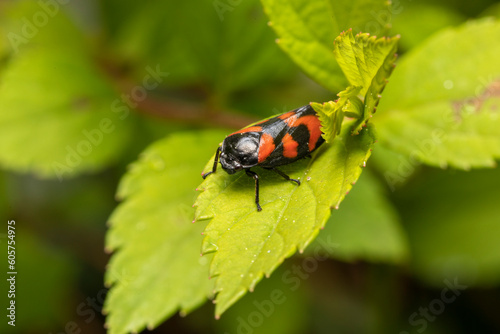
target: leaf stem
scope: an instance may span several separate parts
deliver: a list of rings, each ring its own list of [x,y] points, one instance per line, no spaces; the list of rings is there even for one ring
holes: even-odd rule
[[[200,125],[233,128],[241,128],[258,120],[257,118],[243,114],[237,111],[226,109],[220,109],[213,105],[209,99],[205,97],[205,103],[197,102],[191,102],[176,98],[167,97],[158,90],[148,91],[144,99],[132,101],[137,105],[133,110],[139,113],[161,119],[186,123],[194,125]],[[98,65],[108,78],[110,78],[118,92],[126,94],[141,84],[136,80],[132,79],[128,74],[126,68],[118,65],[110,59],[104,59],[102,58],[97,60]]]

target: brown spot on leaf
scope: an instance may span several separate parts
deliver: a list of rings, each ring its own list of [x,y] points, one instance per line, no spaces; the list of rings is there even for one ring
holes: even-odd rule
[[[481,110],[485,101],[491,98],[500,98],[500,79],[497,79],[490,82],[482,92],[475,97],[452,102],[453,109],[455,118],[458,123],[462,120],[464,114],[479,113]],[[493,105],[491,109],[497,111],[499,106]]]
[[[78,97],[73,100],[72,103],[73,110],[77,112],[87,111],[89,109],[91,102],[89,98],[87,97]]]

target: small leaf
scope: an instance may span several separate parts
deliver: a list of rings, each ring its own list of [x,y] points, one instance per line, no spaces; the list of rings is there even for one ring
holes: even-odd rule
[[[408,160],[422,162],[430,165],[444,167],[449,165],[457,168],[468,169],[475,167],[491,167],[496,165],[494,160],[500,157],[500,119],[498,111],[500,104],[500,63],[497,58],[500,53],[500,44],[490,42],[500,40],[500,22],[491,20],[480,20],[444,30],[436,34],[419,47],[408,53],[402,58],[380,105],[377,120],[377,131],[380,136],[381,144],[404,155]]]
[[[374,141],[371,127],[361,132],[359,136],[350,136],[350,122],[345,126],[340,136],[336,137],[332,144],[324,144],[313,155],[312,159],[304,159],[280,169],[292,177],[301,180],[301,186],[286,181],[267,170],[257,170],[261,180],[260,199],[263,211],[257,212],[254,200],[254,180],[243,173],[230,175],[221,170],[209,176],[200,187],[204,190],[197,199],[196,220],[211,220],[204,232],[206,236],[202,248],[204,253],[216,252],[210,267],[211,276],[216,276],[215,290],[218,294],[216,301],[216,316],[220,315],[249,289],[252,290],[264,275],[270,275],[279,264],[298,249],[302,251],[315,237],[330,215],[332,208],[338,206],[359,176],[370,154],[370,149]],[[204,169],[209,170],[211,162]]]
[[[348,99],[343,107],[344,115],[347,117],[358,119],[362,117],[363,113],[364,107],[363,101],[356,96],[353,96],[349,98]],[[342,91],[339,95],[343,93]]]
[[[336,59],[351,85],[362,87],[359,94],[364,95],[364,109],[362,117],[359,119],[353,133],[357,134],[375,111],[384,88],[388,78],[391,75],[396,57],[397,44],[399,40],[399,36],[388,38],[378,38],[365,33],[353,36],[351,29],[340,34],[336,39],[334,45],[334,54]]]
[[[120,184],[118,196],[125,201],[117,207],[110,219],[110,229],[107,235],[106,246],[109,251],[114,250],[106,275],[106,283],[112,286],[107,298],[104,309],[108,313],[107,324],[111,334],[138,332],[146,327],[153,328],[178,310],[185,313],[197,307],[205,301],[213,288],[213,283],[208,280],[208,266],[211,256],[200,256],[201,233],[205,224],[192,224],[193,212],[192,203],[196,195],[195,189],[200,173],[199,169],[208,152],[216,148],[223,134],[219,131],[207,132],[176,134],[152,144],[133,165]]]
[[[357,97],[361,87],[350,86],[346,89],[338,94],[339,100],[326,102],[322,104],[313,102],[309,103],[317,113],[322,125],[322,135],[328,144],[334,141],[335,136],[340,135],[342,123],[344,119],[344,114],[349,113],[345,116],[360,116],[362,113],[362,105]],[[357,102],[350,102],[355,100]]]
[[[299,66],[316,81],[335,93],[342,90],[348,85],[331,51],[333,42],[336,36],[345,30],[352,28],[357,32],[362,31],[378,35],[384,35],[387,31],[391,17],[390,2],[385,0],[345,0],[331,1],[289,0],[262,0],[266,12],[270,19],[270,24],[279,37],[278,44],[289,56]]]
[[[385,67],[387,62],[393,63],[395,59],[395,53],[399,37],[385,38],[378,38],[365,33],[360,33],[353,37],[352,28],[347,31],[342,33],[335,39],[333,52],[336,59],[351,85],[362,87],[360,92],[363,96],[367,92],[377,73],[382,72],[388,77],[390,73]]]

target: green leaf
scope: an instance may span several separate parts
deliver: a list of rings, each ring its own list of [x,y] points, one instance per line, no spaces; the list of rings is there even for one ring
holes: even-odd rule
[[[334,56],[351,85],[361,87],[360,94],[364,96],[364,109],[362,117],[359,119],[353,133],[358,134],[362,127],[372,116],[375,111],[388,78],[391,75],[396,57],[396,53],[399,36],[388,38],[381,38],[371,37],[365,33],[353,36],[352,29],[342,33],[335,39],[334,48]]]
[[[6,33],[5,38],[9,46],[9,51],[15,54],[21,53],[32,48],[55,46],[63,47],[77,51],[85,51],[84,37],[79,30],[71,20],[63,6],[57,6],[57,8],[50,8],[55,11],[50,13],[55,15],[49,15],[39,3],[30,1],[15,1],[4,5],[2,9],[2,20],[0,24]],[[49,18],[44,24],[44,16]]]
[[[344,116],[353,117],[358,119],[352,133],[357,135],[375,111],[385,85],[393,69],[396,56],[395,54],[399,37],[389,38],[381,38],[371,37],[367,34],[358,34],[353,37],[352,28],[338,36],[334,44],[334,55],[342,70],[352,85],[338,94],[340,99],[321,104],[317,103],[310,103],[318,114],[322,127],[322,135],[329,144],[340,132]],[[359,94],[364,95],[364,103],[356,96]]]
[[[326,102],[322,104],[314,102],[309,103],[317,113],[321,123],[322,136],[327,143],[332,143],[336,135],[340,135],[342,123],[344,119],[344,115],[352,117],[352,116],[358,116],[359,118],[362,113],[362,102],[356,97],[362,87],[349,86],[347,89],[338,94],[339,100]]]
[[[390,2],[383,0],[358,0],[354,1],[348,0],[335,1],[331,0],[262,0],[266,12],[270,18],[270,24],[279,36],[278,45],[289,55],[291,59],[316,81],[335,93],[343,89],[348,85],[331,51],[334,40],[342,31],[352,28],[356,32],[362,31],[377,35],[382,35],[386,33],[391,16]]]
[[[258,0],[247,0],[239,3],[216,0],[197,2],[197,10],[193,10],[192,4],[187,2],[166,1],[154,2],[147,6],[131,7],[130,19],[121,19],[112,43],[121,56],[140,65],[136,68],[142,68],[150,64],[159,64],[172,74],[165,84],[177,86],[182,85],[197,85],[201,82],[217,93],[224,94],[270,82],[274,79],[289,75],[293,65],[273,42],[274,38],[273,33],[266,25],[266,18]],[[121,2],[108,9],[107,15],[114,15],[113,9],[126,6]]]
[[[179,310],[184,314],[197,307],[204,302],[212,289],[213,284],[208,279],[208,264],[211,256],[200,257],[201,234],[205,224],[192,224],[193,214],[192,204],[196,196],[195,188],[199,181],[201,169],[208,152],[213,151],[224,134],[216,131],[208,132],[175,134],[153,144],[142,154],[140,160],[134,163],[119,185],[118,197],[124,200],[110,218],[110,229],[107,235],[106,246],[109,251],[115,251],[106,274],[106,283],[112,287],[105,304],[105,310],[108,314],[107,323],[111,333],[138,332],[145,327],[152,328]]]
[[[436,170],[401,190],[397,195],[409,238],[412,257],[411,268],[419,278],[434,286],[441,287],[445,278],[451,279],[458,278],[458,282],[471,286],[497,286],[500,282],[500,253],[497,248],[500,243],[500,207],[497,202],[500,197],[500,169],[466,172],[461,171],[447,172]]]
[[[337,212],[330,217],[329,221],[313,243],[306,251],[307,255],[309,249],[314,249],[314,246],[320,246],[321,251],[334,258],[346,261],[366,260],[376,262],[386,262],[399,263],[408,259],[408,245],[407,238],[400,224],[399,218],[394,207],[387,198],[380,184],[371,173],[364,172]]]
[[[302,251],[315,237],[330,215],[332,207],[337,207],[359,176],[370,154],[370,149],[374,140],[371,127],[361,132],[359,136],[351,136],[349,122],[333,143],[321,146],[311,159],[305,159],[280,169],[303,183],[299,186],[285,181],[270,171],[258,170],[261,182],[260,197],[262,212],[257,212],[254,200],[254,180],[243,173],[230,175],[221,170],[207,178],[201,185],[202,191],[197,200],[196,220],[211,220],[204,232],[203,253],[215,252],[210,271],[212,277],[216,277],[215,290],[218,294],[216,301],[216,317],[220,315],[249,289],[252,290],[265,273],[268,277],[277,266],[298,249]],[[210,169],[210,161],[204,169]]]
[[[129,110],[125,103],[118,99],[116,93],[95,67],[90,56],[86,53],[83,38],[62,12],[52,18],[49,24],[39,31],[36,36],[20,46],[18,51],[11,59],[3,73],[0,89],[0,141],[2,145],[0,152],[0,164],[7,168],[23,172],[32,172],[40,176],[61,179],[87,171],[95,171],[112,163],[126,146],[130,120],[123,117],[128,115]],[[28,17],[28,13],[40,7],[36,6],[26,11],[21,11]],[[64,39],[58,39],[61,33]]]
[[[399,44],[399,48],[405,51],[409,50],[417,46],[434,33],[444,28],[461,24],[468,18],[465,15],[461,14],[460,9],[454,6],[447,6],[441,3],[435,2],[426,2],[408,1],[403,6],[394,13],[392,23],[392,31],[402,36]]]
[[[489,20],[482,20],[465,24],[457,28],[446,29],[435,35],[422,45],[407,54],[401,60],[379,107],[380,113],[377,118],[377,130],[382,144],[415,160],[419,160],[430,165],[445,167],[449,165],[454,167],[466,169],[473,167],[490,167],[495,165],[494,159],[500,157],[500,118],[497,110],[500,105],[500,63],[497,58],[500,53],[500,44],[491,42],[500,39],[500,22]]]

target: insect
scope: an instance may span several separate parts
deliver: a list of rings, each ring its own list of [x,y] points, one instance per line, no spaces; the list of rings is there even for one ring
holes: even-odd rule
[[[276,167],[294,162],[307,156],[321,145],[324,141],[320,129],[321,125],[316,113],[310,104],[269,119],[264,120],[246,127],[227,136],[218,148],[216,152],[212,171],[202,174],[203,180],[209,175],[216,172],[219,159],[223,169],[229,174],[233,174],[243,169],[247,175],[255,180],[255,201],[258,211],[262,210],[259,201],[259,175],[250,169],[255,166],[274,171],[285,179],[300,185],[300,181],[291,178]]]

